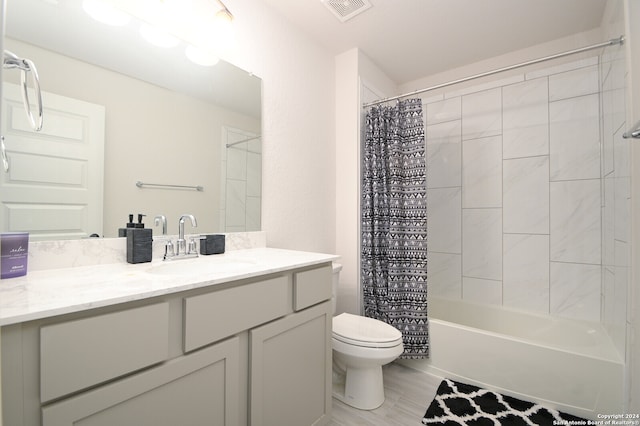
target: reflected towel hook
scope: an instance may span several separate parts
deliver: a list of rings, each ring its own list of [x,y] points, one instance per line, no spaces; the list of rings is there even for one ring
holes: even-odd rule
[[[43,124],[43,105],[39,77],[34,63],[30,59],[20,58],[9,50],[4,50],[3,67],[6,69],[18,69],[22,71],[21,76],[22,94],[23,102],[26,114],[30,122],[31,127],[36,131],[41,131]],[[36,97],[37,113],[37,117],[32,113],[28,90],[27,77],[29,71],[32,75],[32,81]]]
[[[4,171],[7,172],[9,171],[9,164],[8,159],[6,154],[6,150],[4,142],[4,136],[0,136],[0,150],[3,166]]]
[[[636,139],[640,138],[640,121],[638,121],[633,128],[633,129],[628,131],[623,134],[623,138],[627,139],[628,138],[636,138]]]

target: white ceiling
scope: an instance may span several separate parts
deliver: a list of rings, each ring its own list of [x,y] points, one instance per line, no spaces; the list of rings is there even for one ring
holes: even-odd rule
[[[443,71],[599,27],[605,6],[606,0],[369,0],[374,6],[342,24],[319,0],[263,0],[308,35],[336,55],[355,47],[359,48],[397,83],[401,84]]]

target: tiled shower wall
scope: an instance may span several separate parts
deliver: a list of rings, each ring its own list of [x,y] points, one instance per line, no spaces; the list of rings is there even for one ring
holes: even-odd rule
[[[624,353],[626,325],[628,289],[630,278],[630,217],[631,213],[630,148],[630,140],[621,137],[627,128],[625,121],[625,106],[626,74],[623,50],[608,48],[603,56],[600,69],[601,81],[603,143],[603,199],[602,206],[603,228],[603,270],[602,321],[620,352]]]
[[[593,57],[430,98],[424,98],[427,153],[429,264],[430,294],[591,321],[619,322],[624,315],[623,299],[618,297],[628,274],[617,269],[618,262],[626,268],[629,184],[627,148],[621,137],[624,117],[624,60],[613,57],[603,60]]]
[[[262,162],[261,139],[255,134],[241,130],[224,127],[223,132],[221,151],[223,152],[221,170],[221,224],[220,229],[224,232],[244,232],[259,231],[261,227],[261,188]],[[233,144],[231,147],[226,144]]]

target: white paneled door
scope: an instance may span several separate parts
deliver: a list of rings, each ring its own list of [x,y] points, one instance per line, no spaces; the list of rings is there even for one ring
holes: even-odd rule
[[[82,238],[94,233],[102,236],[105,114],[104,106],[49,93],[43,92],[44,124],[40,132],[31,131],[24,109],[19,86],[5,82],[3,87],[2,128],[9,164],[9,170],[0,169],[0,230],[5,231],[28,231],[32,240]]]

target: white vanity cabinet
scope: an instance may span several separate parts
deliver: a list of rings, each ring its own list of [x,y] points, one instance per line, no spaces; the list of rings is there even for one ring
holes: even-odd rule
[[[14,426],[88,426],[265,425],[290,426],[323,425],[331,419],[331,263],[325,263],[207,286],[151,298],[4,326],[2,330],[2,372],[3,424]]]

